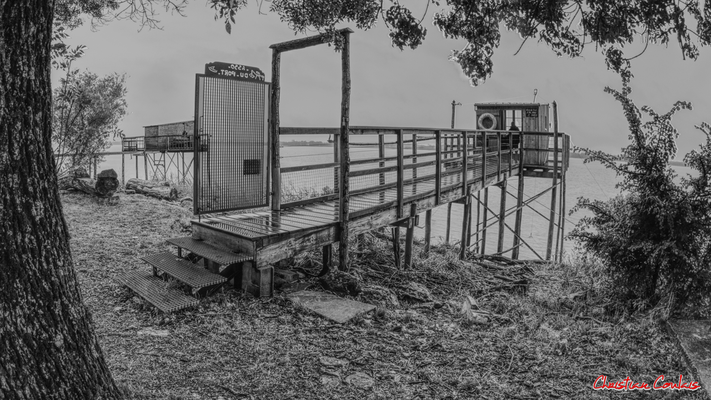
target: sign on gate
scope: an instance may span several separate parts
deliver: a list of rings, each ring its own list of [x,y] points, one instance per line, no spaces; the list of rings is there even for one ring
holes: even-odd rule
[[[239,66],[238,64],[212,63],[206,65],[206,71],[213,65],[216,71],[235,71],[240,74],[249,74],[248,79],[238,75],[229,76],[214,72],[210,74],[197,74],[196,81],[194,169],[194,215],[266,206],[269,200],[268,135],[269,83],[259,79],[253,79],[260,71],[253,67],[220,69],[218,65]]]
[[[237,64],[221,62],[213,62],[205,65],[205,75],[210,76],[217,76],[227,78],[238,79],[248,81],[264,83],[265,81],[265,74],[258,68]]]

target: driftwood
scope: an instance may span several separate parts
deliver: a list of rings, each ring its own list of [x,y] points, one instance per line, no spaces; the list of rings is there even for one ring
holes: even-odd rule
[[[131,178],[126,182],[125,187],[126,190],[132,190],[138,193],[161,199],[172,200],[176,200],[178,197],[178,192],[175,186],[174,186],[169,182],[148,181],[135,178]]]
[[[98,174],[96,179],[92,179],[86,171],[82,167],[77,167],[71,169],[58,180],[59,188],[66,190],[72,189],[81,191],[91,195],[103,198],[111,198],[119,187],[119,183],[116,172],[113,169],[105,170]]]

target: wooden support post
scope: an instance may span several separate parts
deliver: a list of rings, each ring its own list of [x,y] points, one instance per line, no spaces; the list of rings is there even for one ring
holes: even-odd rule
[[[484,190],[483,213],[482,223],[483,225],[481,236],[481,248],[480,250],[482,255],[484,255],[486,251],[486,235],[487,231],[488,213],[488,195],[489,189],[487,186]]]
[[[397,174],[396,178],[397,202],[397,209],[396,211],[398,220],[402,218],[404,214],[404,209],[403,211],[404,203],[404,156],[403,133],[401,129],[396,130],[397,138]]]
[[[476,223],[475,238],[475,242],[476,246],[474,252],[478,252],[479,247],[480,243],[480,235],[479,231],[480,227],[480,218],[481,208],[480,195],[480,191],[477,191],[476,197],[477,207]]]
[[[510,130],[507,135],[508,135],[508,147],[509,151],[508,156],[508,175],[509,177],[512,175],[513,165],[512,167],[513,157],[513,134]]]
[[[424,251],[425,255],[428,255],[429,253],[431,242],[431,225],[432,211],[431,209],[426,211],[425,218],[425,244]]]
[[[473,214],[472,212],[473,204],[470,198],[469,200],[465,207],[469,208],[465,211],[469,216],[468,220],[466,222],[467,226],[466,241],[466,246],[468,249],[471,245],[472,227],[472,222]],[[473,196],[471,194],[471,192],[469,196]]]
[[[462,228],[460,246],[460,253],[459,258],[463,260],[466,256],[469,222],[471,219],[470,215],[471,207],[471,187],[467,187],[467,192],[464,198],[464,212]]]
[[[554,152],[553,181],[552,183],[553,187],[551,195],[551,201],[549,223],[548,239],[547,244],[546,259],[548,262],[551,258],[553,238],[553,232],[555,224],[557,184],[558,154],[558,131],[557,108],[557,104],[554,100],[552,104],[553,110],[553,126],[554,130],[553,134],[554,146]]]
[[[561,189],[561,198],[560,223],[559,223],[561,235],[559,259],[562,262],[564,251],[565,229],[566,194],[567,181],[566,180],[566,175],[569,159],[569,137],[565,134],[563,137],[563,147],[564,156],[562,162]]]
[[[415,133],[416,134],[412,134],[412,164],[416,164],[417,162],[417,134]],[[413,168],[412,171],[412,177],[413,181],[412,186],[412,195],[414,195],[418,192],[416,191],[417,185],[415,181],[417,177],[417,168]]]
[[[504,179],[499,186],[501,191],[499,217],[499,223],[498,227],[499,231],[498,234],[497,253],[501,254],[503,251],[505,227],[506,202],[507,188],[507,181],[508,180]]]
[[[487,175],[487,164],[486,160],[487,156],[487,137],[486,132],[481,132],[482,138],[481,158],[482,168],[481,167],[482,175],[482,187],[486,187]]]
[[[339,245],[339,269],[342,271],[347,271],[349,267],[349,258],[348,254],[349,234],[348,228],[349,216],[349,179],[350,167],[349,144],[349,120],[351,84],[350,73],[350,31],[342,30],[343,40],[343,48],[341,49],[342,67],[342,92],[341,115],[340,140],[340,170],[341,168],[339,207],[340,216],[339,231],[340,236]]]
[[[147,167],[147,160],[146,153],[144,150],[143,154],[144,164],[144,176],[145,180],[148,180]]]
[[[515,222],[513,247],[512,254],[512,259],[518,259],[521,242],[520,236],[521,232],[523,206],[524,188],[524,170],[523,166],[524,158],[524,133],[521,131],[519,141],[518,180],[517,203]]]
[[[138,173],[138,157],[135,153],[134,155],[135,161],[135,178],[137,179],[139,178]]]
[[[121,179],[121,184],[124,185],[125,183],[125,155],[126,154],[122,153],[122,160]]]
[[[445,243],[449,244],[450,239],[451,223],[452,204],[450,201],[447,206],[447,217],[446,226]]]
[[[329,244],[322,247],[322,270],[320,275],[326,275],[330,270],[332,266],[332,244]]]
[[[436,167],[435,172],[435,206],[439,206],[441,199],[441,174],[442,170],[441,137],[441,131],[437,130],[435,133],[435,153],[436,151],[435,159],[435,163]]]
[[[279,131],[280,117],[279,113],[280,93],[280,64],[281,54],[279,50],[273,48],[272,53],[272,75],[270,109],[270,136],[269,136],[271,163],[271,207],[273,211],[278,211],[281,207],[281,188],[280,155],[280,144]]]
[[[401,269],[400,248],[400,228],[396,226],[392,228],[394,257],[395,265],[396,269]]]
[[[378,135],[378,149],[379,153],[378,155],[380,160],[379,164],[379,168],[384,168],[386,162],[382,161],[385,157],[384,135],[382,133]],[[385,174],[381,172],[379,175],[379,185],[384,186],[386,181],[385,178]],[[379,199],[381,203],[385,202],[385,192],[380,190]]]
[[[468,159],[468,151],[466,131],[463,131],[461,139],[463,144],[461,161],[462,165],[462,196],[467,196],[468,167],[467,163]]]
[[[413,247],[414,235],[415,223],[415,219],[417,215],[417,208],[416,203],[412,202],[410,206],[410,216],[407,227],[406,232],[405,255],[405,268],[409,269],[412,265]]]
[[[501,180],[502,164],[502,136],[501,132],[497,132],[497,181]]]

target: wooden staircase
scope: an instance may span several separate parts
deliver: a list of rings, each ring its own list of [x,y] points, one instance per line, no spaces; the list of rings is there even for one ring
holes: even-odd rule
[[[147,301],[162,311],[168,313],[197,305],[200,298],[210,294],[233,278],[236,287],[245,286],[242,282],[243,269],[252,267],[253,255],[235,253],[219,248],[209,243],[189,237],[167,239],[168,243],[177,247],[177,256],[169,252],[163,252],[141,258],[152,267],[152,272],[132,271],[119,278],[120,282],[131,289]],[[183,283],[190,288],[188,296],[184,291],[169,285],[167,280],[175,280]]]

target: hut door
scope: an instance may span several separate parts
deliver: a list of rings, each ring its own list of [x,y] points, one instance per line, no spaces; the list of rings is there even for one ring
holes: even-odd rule
[[[196,81],[196,94],[194,135],[194,214],[198,215],[208,213],[260,207],[268,205],[269,191],[268,146],[268,104],[269,83],[255,79],[244,80],[233,77],[214,76],[198,74]],[[220,72],[234,72],[239,75],[234,69]]]

